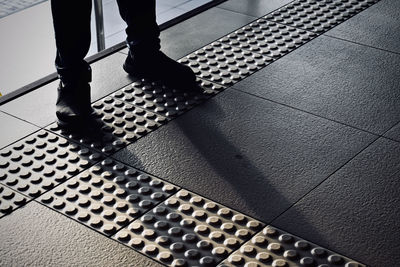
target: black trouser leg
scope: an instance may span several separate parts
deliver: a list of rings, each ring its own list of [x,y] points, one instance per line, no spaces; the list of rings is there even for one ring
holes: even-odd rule
[[[51,0],[51,7],[53,18],[57,51],[55,63],[56,64],[56,68],[61,80],[65,83],[72,82],[91,82],[91,70],[89,65],[84,59],[89,50],[91,37],[90,30],[90,20],[92,4],[91,0]]]
[[[160,50],[160,38],[159,40],[160,31],[156,21],[156,15],[155,0],[117,0],[121,17],[127,24],[126,32],[127,34],[127,42],[130,48],[131,52],[136,53],[135,50],[139,53],[143,51],[148,52]]]

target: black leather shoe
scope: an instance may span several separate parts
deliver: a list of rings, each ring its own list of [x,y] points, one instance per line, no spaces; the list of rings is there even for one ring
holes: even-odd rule
[[[189,67],[179,63],[170,58],[160,51],[139,54],[138,53],[134,54],[130,52],[122,68],[129,74],[135,77],[149,79],[155,81],[159,81],[171,88],[179,90],[198,93],[202,93],[203,89],[196,84],[196,77],[193,71]]]
[[[64,84],[61,80],[58,89],[58,95],[56,105],[56,114],[58,121],[59,126],[64,127],[71,128],[75,128],[80,127],[86,123],[90,119],[90,115],[93,111],[91,107],[90,89],[90,85],[86,82],[80,83],[70,83]]]

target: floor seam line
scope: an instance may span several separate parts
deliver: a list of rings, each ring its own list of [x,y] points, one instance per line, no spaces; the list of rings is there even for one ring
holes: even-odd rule
[[[314,113],[286,104],[270,99],[248,92],[242,90],[234,87],[235,86],[232,86],[233,90],[246,94],[250,95],[254,97],[280,105],[285,107],[299,111],[326,120],[340,124],[354,129],[366,133],[379,137],[383,137],[382,135],[372,132],[366,130],[355,126],[326,117],[324,117],[315,113]]]
[[[330,174],[324,179],[315,186],[301,197],[289,207],[279,214],[273,218],[270,224],[272,224],[280,217],[290,209],[293,207],[315,190],[326,181],[333,176],[347,165],[358,156],[366,150],[379,139],[381,137],[377,137],[371,142],[363,148],[352,157],[339,167]]]
[[[227,11],[232,12],[232,13],[241,15],[250,17],[255,18],[257,18],[257,16],[252,15],[239,12],[239,11],[232,10],[225,7],[216,6],[216,8]]]
[[[376,47],[370,45],[357,42],[343,38],[335,36],[325,33],[321,35],[335,39],[347,42],[361,46],[370,48],[378,50],[385,52],[386,52],[400,56],[400,52],[390,51],[392,50],[387,50],[382,48]]]
[[[0,110],[1,112],[14,118],[27,123],[34,126],[39,128],[42,129],[43,129],[43,127],[35,124],[35,123],[28,121],[24,119],[20,118],[19,117],[8,112],[3,110]]]

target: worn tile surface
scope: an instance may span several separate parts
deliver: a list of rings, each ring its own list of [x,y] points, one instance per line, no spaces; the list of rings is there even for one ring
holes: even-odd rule
[[[399,41],[400,39],[400,2],[396,0],[384,0],[376,4],[326,33],[328,35],[375,47],[378,48],[400,53]]]
[[[162,266],[154,261],[116,242],[109,239],[82,225],[35,202],[31,202],[26,206],[0,219],[0,265],[3,266],[145,266],[158,267]]]
[[[19,139],[30,134],[35,131],[39,130],[39,128],[33,125],[13,117],[0,111],[0,123],[1,127],[0,136],[0,149]]]
[[[117,233],[114,238],[170,266],[214,266],[223,259],[234,249],[239,247],[244,241],[249,239],[255,232],[261,230],[263,224],[251,218],[188,191],[181,190],[163,203],[131,224],[126,228]]]
[[[400,92],[397,87],[400,82],[400,56],[387,52],[327,37],[322,36],[315,39],[244,80],[234,85],[234,88],[247,92],[310,112],[334,120],[367,130],[381,135],[400,120]]]
[[[400,202],[398,195],[400,172],[400,144],[383,138],[377,141],[294,206],[272,223],[278,227],[335,251],[349,256],[370,266],[397,266],[400,261],[399,251],[400,245],[397,233],[399,232],[398,222],[400,218],[399,208]]]
[[[204,194],[204,196],[262,220],[268,222],[338,168],[375,138],[374,136],[301,112],[274,104],[246,94],[228,89],[197,108],[179,117],[168,124],[117,153],[115,157],[136,167],[156,175],[190,190]]]

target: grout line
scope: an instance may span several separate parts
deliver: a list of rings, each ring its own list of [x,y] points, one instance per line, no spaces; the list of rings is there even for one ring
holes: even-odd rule
[[[0,147],[0,151],[1,150],[10,146],[26,138],[27,137],[32,135],[42,130],[45,130],[43,129],[38,129],[20,138],[19,139],[12,142],[2,147]]]
[[[216,8],[231,12],[236,14],[245,16],[254,18],[258,18],[258,17],[253,15],[247,14],[237,11],[229,9],[225,7],[216,6]]]
[[[373,46],[357,42],[356,41],[352,41],[347,39],[338,37],[324,33],[324,34],[321,35],[331,38],[336,39],[347,42],[361,46],[367,47],[382,51],[394,54],[400,56],[400,52],[397,52],[381,48],[380,48]]]
[[[333,176],[342,169],[349,163],[354,159],[368,148],[379,139],[381,138],[379,137],[377,137],[371,142],[358,152],[351,158],[335,170],[323,180],[313,187],[310,191],[306,193],[290,206],[287,208],[282,212],[273,218],[270,224],[273,224],[274,222],[275,221],[286,212],[305,198],[315,190],[322,184]]]
[[[28,200],[22,205],[17,206],[17,207],[8,213],[4,214],[1,217],[0,215],[0,219],[4,218],[6,216],[10,215],[17,210],[25,206],[29,203],[35,200],[31,197],[21,193],[13,188],[12,188],[7,185],[0,182],[0,185],[6,188],[7,189],[12,191],[19,195],[21,195]]]
[[[113,159],[114,160],[120,162],[128,166],[155,177],[161,180],[169,183],[174,185],[175,186],[180,188],[177,192],[172,195],[175,195],[178,191],[185,190],[191,192],[200,196],[206,199],[208,199],[220,205],[228,208],[236,212],[247,216],[248,217],[256,220],[259,221],[264,224],[267,225],[268,223],[263,221],[258,218],[256,218],[252,215],[250,215],[244,212],[228,206],[227,205],[209,198],[210,197],[205,196],[201,193],[185,188],[174,183],[164,178],[160,178],[159,176],[144,170],[138,167],[136,167],[125,162],[121,160],[116,159],[111,156],[109,157]]]
[[[31,122],[24,119],[20,118],[17,116],[5,111],[1,110],[0,111],[1,112],[17,119],[21,121],[23,121],[29,124],[37,127],[41,129],[44,128],[44,127],[37,125]]]
[[[354,129],[373,135],[378,137],[382,137],[382,135],[354,126],[337,120],[322,116],[315,113],[310,112],[293,106],[273,100],[264,97],[251,93],[238,89],[233,86],[232,89],[236,91],[250,95],[261,99],[267,101],[280,105],[284,106],[288,108],[303,112],[314,116],[320,118],[337,123]]]
[[[258,17],[258,19],[260,19],[267,15],[272,13],[282,8],[287,6],[296,1],[297,0],[293,0],[289,2],[288,3],[281,6],[277,8],[272,10],[266,14],[261,16],[262,17]],[[224,7],[220,7],[221,4],[215,7],[222,9],[236,13],[252,17],[257,17],[252,15],[251,15],[239,12],[239,11],[232,10],[228,8]]]

